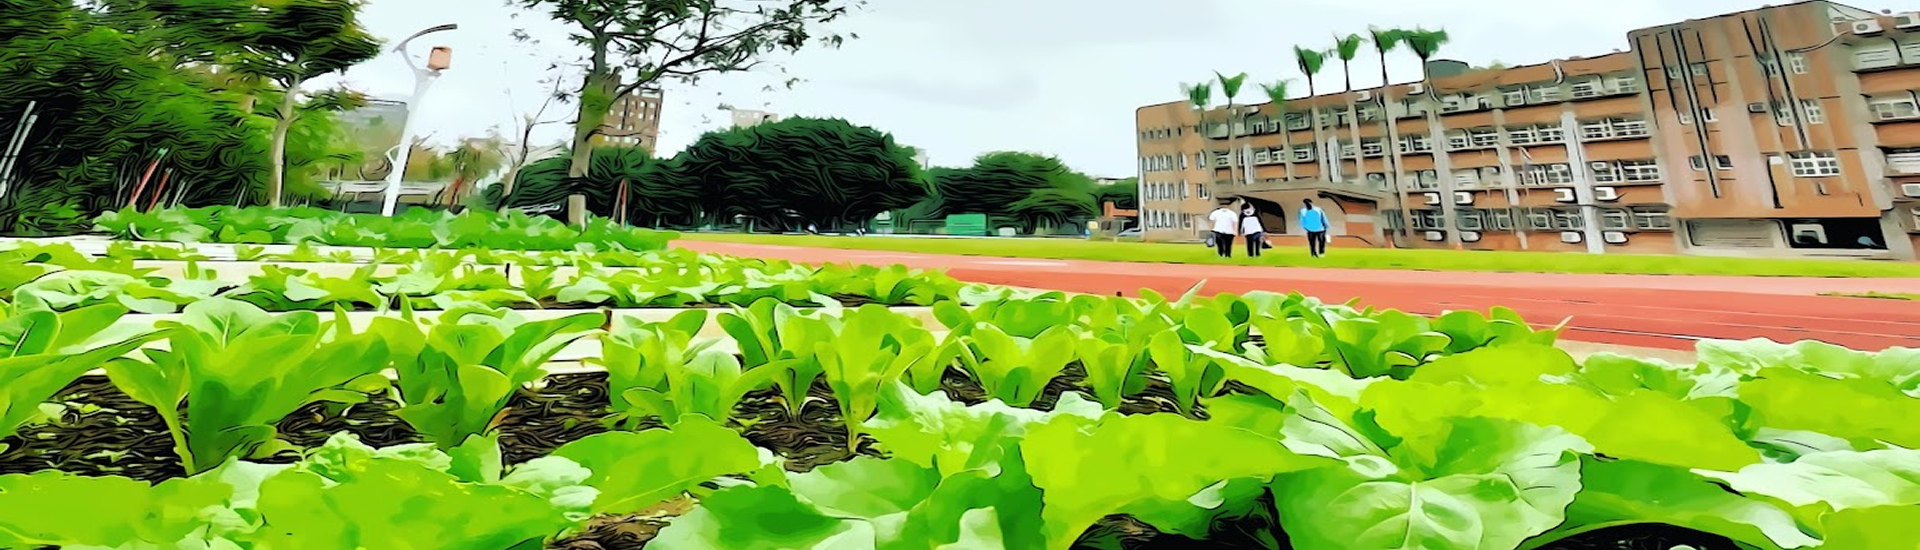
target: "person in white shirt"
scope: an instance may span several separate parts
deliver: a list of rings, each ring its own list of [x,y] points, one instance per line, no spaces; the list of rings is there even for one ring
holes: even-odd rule
[[[1265,247],[1264,230],[1257,211],[1252,204],[1247,204],[1242,208],[1240,224],[1240,233],[1245,238],[1248,256],[1258,258]]]
[[[1222,200],[1208,218],[1212,226],[1213,240],[1217,253],[1224,258],[1230,258],[1235,234],[1237,233],[1240,226],[1239,215],[1231,207],[1231,202]]]

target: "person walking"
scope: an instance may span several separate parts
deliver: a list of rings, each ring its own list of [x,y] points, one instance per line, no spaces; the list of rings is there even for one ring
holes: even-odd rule
[[[1303,199],[1303,207],[1300,211],[1299,217],[1302,229],[1306,232],[1310,251],[1313,257],[1321,257],[1326,254],[1328,223],[1325,213],[1318,207],[1314,205],[1311,199]]]
[[[1210,213],[1208,218],[1212,225],[1213,240],[1217,253],[1223,258],[1230,258],[1235,234],[1238,233],[1240,225],[1239,215],[1231,208],[1231,201],[1221,200],[1214,211]]]
[[[1240,231],[1246,241],[1248,257],[1260,257],[1262,251],[1266,246],[1264,235],[1264,229],[1256,208],[1250,203],[1244,206],[1241,212]]]

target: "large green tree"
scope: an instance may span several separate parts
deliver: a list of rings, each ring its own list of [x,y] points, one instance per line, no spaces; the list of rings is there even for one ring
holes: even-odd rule
[[[569,174],[578,177],[586,175],[592,150],[588,145],[594,135],[618,136],[631,135],[604,125],[611,106],[618,98],[640,90],[658,88],[667,81],[691,82],[703,75],[750,70],[764,62],[769,53],[797,51],[814,42],[836,46],[844,39],[838,35],[817,36],[820,25],[840,18],[854,0],[508,0],[509,4],[540,11],[571,27],[570,39],[586,48],[572,147],[574,152]]]
[[[280,93],[272,109],[263,114],[273,121],[268,152],[267,201],[271,207],[282,204],[287,182],[287,139],[298,117],[302,115],[302,86],[317,77],[344,70],[378,55],[381,44],[363,28],[358,17],[365,3],[361,0],[100,0],[108,21],[123,28],[138,28],[153,38],[173,63],[211,66],[229,87],[242,94],[242,109],[252,114],[256,96],[271,82]]]
[[[1018,220],[1030,231],[1040,229],[1046,224],[1060,224],[1074,218],[1091,217],[1098,214],[1092,178],[1073,170],[1057,157],[1032,153],[1002,151],[981,155],[970,168],[938,171],[933,181],[942,200],[940,212],[947,215],[975,213]]]
[[[675,158],[666,170],[679,185],[700,189],[700,210],[713,220],[739,215],[777,225],[787,220],[833,226],[863,223],[880,213],[908,207],[928,197],[928,182],[911,149],[896,142],[890,134],[842,120],[796,117],[771,123],[707,133]]]
[[[264,170],[265,134],[256,133],[233,101],[207,86],[198,73],[182,70],[154,49],[162,43],[147,35],[106,26],[100,13],[80,9],[67,0],[6,0],[0,20],[0,137],[21,136],[19,153],[0,177],[0,223],[7,232],[56,233],[85,229],[91,214],[132,204],[138,193],[142,205],[164,195],[168,204],[230,204],[244,200]]]

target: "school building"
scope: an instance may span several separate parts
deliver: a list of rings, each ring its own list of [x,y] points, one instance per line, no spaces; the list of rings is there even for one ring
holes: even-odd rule
[[[1457,61],[1433,61],[1426,81],[1290,100],[1282,113],[1269,103],[1212,109],[1202,118],[1186,101],[1144,106],[1136,111],[1141,190],[1140,220],[1148,241],[1196,240],[1217,197],[1243,199],[1259,207],[1271,233],[1304,241],[1293,215],[1305,197],[1326,209],[1336,246],[1485,249],[1609,253],[1852,258],[1914,260],[1920,232],[1920,12],[1874,12],[1813,0],[1631,31],[1625,51],[1509,68],[1474,70]]]

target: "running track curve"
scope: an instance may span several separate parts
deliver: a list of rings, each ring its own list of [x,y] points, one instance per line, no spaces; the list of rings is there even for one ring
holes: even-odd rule
[[[702,252],[810,263],[899,264],[925,269],[940,269],[964,281],[1087,293],[1136,295],[1143,287],[1174,296],[1205,280],[1203,292],[1294,291],[1335,303],[1359,298],[1361,305],[1433,316],[1451,310],[1486,310],[1497,305],[1512,308],[1531,322],[1549,326],[1567,320],[1566,339],[1602,344],[1691,351],[1697,340],[1765,338],[1780,341],[1818,340],[1862,350],[1920,346],[1920,302],[1878,299],[1818,296],[1824,292],[1888,292],[1920,294],[1920,279],[1855,279],[1495,273],[1244,266],[1218,266],[1005,258],[795,247],[680,240],[675,246]]]

